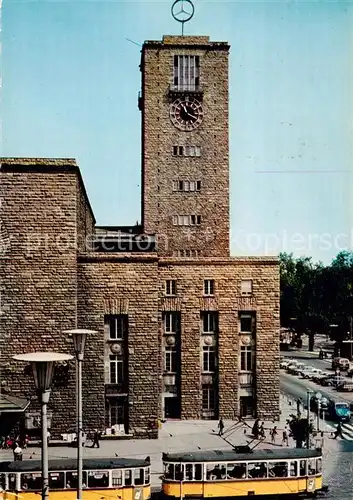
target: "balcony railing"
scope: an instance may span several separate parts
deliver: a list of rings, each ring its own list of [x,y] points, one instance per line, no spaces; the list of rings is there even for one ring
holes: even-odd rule
[[[201,94],[203,93],[203,89],[200,85],[192,84],[171,84],[169,88],[169,94],[189,93],[192,94]]]
[[[239,373],[239,384],[241,387],[245,387],[252,386],[253,382],[253,373]]]

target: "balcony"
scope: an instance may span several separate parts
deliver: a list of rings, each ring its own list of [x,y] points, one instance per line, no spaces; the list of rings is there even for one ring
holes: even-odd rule
[[[199,85],[182,84],[174,85],[176,84],[171,84],[169,88],[169,97],[175,98],[185,94],[189,95],[194,96],[201,100],[202,99],[203,91],[202,87]]]
[[[105,384],[105,396],[108,397],[127,396],[127,390],[126,383],[125,385],[123,381],[122,383],[114,384],[110,384],[112,383]]]
[[[247,372],[240,372],[239,375],[239,386],[242,387],[251,387],[253,384],[253,373]]]
[[[138,94],[138,108],[141,112],[143,108],[143,102],[142,91],[139,91]]]

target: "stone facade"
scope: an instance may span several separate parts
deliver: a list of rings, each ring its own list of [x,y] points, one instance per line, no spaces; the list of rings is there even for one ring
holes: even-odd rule
[[[279,414],[279,266],[276,258],[264,257],[230,258],[229,253],[228,79],[228,44],[209,42],[208,37],[164,37],[162,42],[145,42],[142,53],[142,95],[139,102],[142,113],[142,205],[143,227],[111,228],[96,226],[78,166],[73,159],[3,158],[0,171],[0,260],[2,389],[9,394],[33,398],[29,413],[37,411],[32,381],[25,366],[12,360],[14,354],[39,350],[51,350],[73,353],[72,341],[62,331],[76,327],[93,329],[97,332],[87,339],[83,373],[84,427],[140,437],[157,437],[157,418],[233,418],[237,415],[255,414],[260,418],[277,418]],[[180,54],[199,58],[200,77],[194,93],[202,103],[204,116],[201,124],[192,130],[180,131],[173,125],[169,115],[171,102],[186,94],[174,93],[173,65]],[[57,367],[50,404],[52,435],[73,430],[75,426],[75,363]],[[200,213],[200,222],[190,219],[188,228],[174,223],[174,216]],[[179,155],[175,147],[200,146],[199,155]],[[174,182],[200,180],[192,189],[176,190]]]
[[[142,137],[144,153],[142,161],[143,207],[142,215],[144,228],[147,233],[154,233],[158,235],[160,255],[185,255],[185,251],[195,255],[224,257],[229,255],[229,153],[228,130],[228,44],[210,42],[208,37],[187,37],[169,36],[163,38],[162,42],[147,42],[143,45],[141,65],[142,77]],[[203,119],[200,126],[190,131],[182,131],[175,127],[170,118],[170,107],[177,98],[194,97],[203,105]],[[199,83],[193,87],[193,92],[185,92],[185,86],[179,91],[177,86],[173,86],[173,58],[180,56],[195,56],[199,58]],[[173,226],[173,217],[191,214],[202,216],[200,224],[191,224],[186,227]],[[173,147],[196,146],[200,148],[200,157],[173,154]],[[202,183],[199,190],[189,191],[173,190],[173,182],[178,186],[179,181],[193,181]]]

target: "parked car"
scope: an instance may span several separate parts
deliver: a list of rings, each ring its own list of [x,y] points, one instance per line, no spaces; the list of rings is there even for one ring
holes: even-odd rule
[[[310,366],[306,366],[298,372],[298,375],[306,379],[310,379],[314,372],[314,368]]]
[[[329,399],[325,397],[321,397],[320,402],[320,409],[324,411],[327,411],[329,407]],[[310,406],[312,411],[318,411],[318,400],[316,397],[316,395],[315,395],[311,397],[310,404],[311,402]]]
[[[294,373],[294,370],[298,369],[297,368],[298,363],[297,362],[293,362],[289,364],[286,369],[288,373]]]
[[[342,422],[346,422],[350,420],[351,416],[351,412],[349,403],[343,402],[335,402],[331,400],[330,400],[328,409],[329,417],[333,419],[333,420],[337,420]]]
[[[309,378],[312,380],[314,380],[315,377],[323,373],[323,370],[319,369],[314,367],[312,370],[312,372]]]
[[[338,357],[336,357],[332,359],[332,369],[334,370],[338,369],[344,371],[349,370],[350,366],[350,363],[348,359],[346,358]]]
[[[291,373],[295,375],[299,375],[302,370],[305,369],[305,364],[303,363],[299,363],[294,367],[292,368]]]
[[[325,386],[338,387],[342,386],[345,382],[346,381],[345,377],[334,375],[332,374],[328,376],[321,379],[321,385]]]
[[[289,364],[291,364],[293,360],[289,359],[284,359],[280,361],[280,368],[286,369],[287,368]]]

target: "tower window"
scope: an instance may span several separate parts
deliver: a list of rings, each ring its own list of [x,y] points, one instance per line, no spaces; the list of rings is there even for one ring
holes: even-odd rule
[[[179,180],[180,181],[176,180],[172,181],[172,190],[175,191],[191,192],[200,191],[201,189],[201,181],[194,181],[184,180],[186,181]]]
[[[177,216],[173,216],[172,219],[172,224],[175,225],[183,226],[196,225],[200,225],[201,223],[201,216],[199,215],[179,215]]]
[[[176,90],[190,91],[194,91],[198,88],[199,84],[199,67],[200,65],[199,56],[175,55],[174,57],[173,80],[174,86]]]
[[[215,372],[216,360],[215,346],[204,346],[203,349],[203,372]]]
[[[199,191],[201,190],[201,181],[196,181],[196,190]]]
[[[241,283],[241,295],[244,296],[251,296],[252,294],[252,280],[250,279],[246,279],[248,280],[242,280]]]
[[[166,280],[165,285],[165,295],[168,296],[175,296],[176,294],[176,280]]]
[[[175,145],[173,147],[173,155],[175,156],[196,157],[200,157],[201,155],[201,146],[193,145],[187,145],[183,146]]]
[[[204,281],[204,295],[209,296],[213,296],[214,294],[214,283],[215,283],[213,279],[207,279],[205,280]]]

